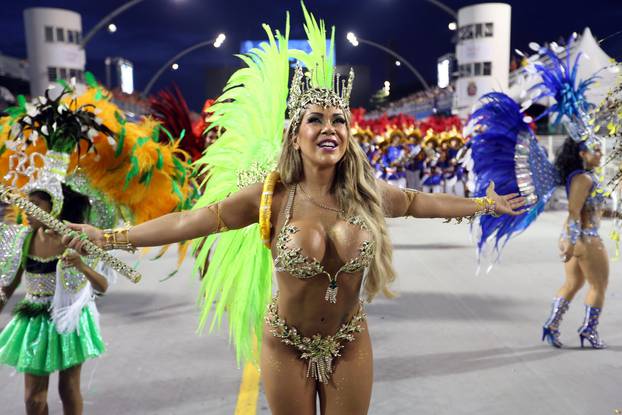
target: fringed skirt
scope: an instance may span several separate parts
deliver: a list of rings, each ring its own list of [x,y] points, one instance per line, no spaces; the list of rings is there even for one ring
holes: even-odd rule
[[[18,304],[14,310],[14,317],[0,334],[0,364],[4,364],[14,367],[18,371],[41,376],[48,375],[53,372],[64,370],[100,355],[106,350],[95,316],[89,305],[85,306],[82,310],[76,331],[64,334],[58,333],[49,313],[49,304],[39,304],[24,300]]]

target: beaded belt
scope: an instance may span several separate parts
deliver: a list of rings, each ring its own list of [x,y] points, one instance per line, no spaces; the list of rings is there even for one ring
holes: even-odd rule
[[[46,273],[32,273],[27,271],[23,273],[26,287],[26,292],[32,296],[40,297],[47,296],[53,296],[56,288],[56,272]]]
[[[339,356],[345,342],[352,342],[355,338],[354,334],[364,330],[361,323],[366,320],[362,301],[358,311],[349,322],[342,325],[335,335],[329,336],[322,336],[318,334],[308,337],[302,336],[295,327],[287,326],[286,321],[278,316],[277,295],[268,306],[268,310],[265,319],[273,336],[281,339],[282,343],[292,346],[301,353],[300,358],[308,360],[307,377],[311,377],[322,383],[328,383],[333,370],[332,365],[333,360]]]
[[[580,232],[580,237],[586,237],[590,238],[592,237],[601,238],[599,234],[599,228],[595,227],[590,227],[588,228],[582,228]],[[567,233],[566,232],[562,232],[560,236],[560,239],[567,239],[568,237]]]

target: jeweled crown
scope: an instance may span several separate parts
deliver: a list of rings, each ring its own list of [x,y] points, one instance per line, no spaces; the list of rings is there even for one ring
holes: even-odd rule
[[[337,73],[333,76],[333,81],[330,89],[326,88],[314,87],[312,80],[312,74],[309,70],[306,74],[301,66],[296,66],[292,80],[288,102],[288,112],[295,129],[300,119],[301,112],[307,107],[314,104],[322,106],[323,108],[332,107],[340,108],[345,111],[349,111],[349,104],[354,76],[354,72],[351,68],[347,79],[341,79],[341,75]]]

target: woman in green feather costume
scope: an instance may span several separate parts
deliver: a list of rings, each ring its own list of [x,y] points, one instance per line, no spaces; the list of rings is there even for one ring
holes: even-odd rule
[[[199,268],[218,234],[214,254],[202,284],[203,325],[213,307],[212,329],[219,326],[226,310],[230,335],[236,347],[238,361],[259,362],[265,392],[273,414],[314,414],[318,395],[321,413],[367,414],[373,377],[371,344],[360,295],[369,301],[380,292],[392,297],[389,285],[395,278],[385,217],[407,216],[453,218],[472,217],[482,214],[519,214],[524,201],[516,195],[499,196],[491,189],[487,198],[470,199],[398,189],[376,180],[366,157],[351,135],[349,100],[353,75],[343,82],[335,74],[328,58],[326,26],[308,13],[304,6],[305,28],[312,49],[310,53],[288,49],[289,20],[283,34],[264,25],[269,40],[249,54],[240,56],[247,66],[233,74],[213,108],[212,128],[224,128],[224,134],[206,151],[199,164],[209,170],[207,191],[192,211],[172,214],[123,230],[104,231],[90,226],[73,225],[74,229],[86,232],[94,243],[109,249],[121,246],[154,246],[198,238],[197,243],[204,242],[195,262]],[[300,60],[309,71],[296,70],[287,101],[290,57]],[[68,246],[81,251],[82,240],[66,238]],[[278,283],[278,294],[271,300],[273,271]],[[291,122],[283,138],[284,115],[288,108]],[[332,29],[330,47],[335,37]]]

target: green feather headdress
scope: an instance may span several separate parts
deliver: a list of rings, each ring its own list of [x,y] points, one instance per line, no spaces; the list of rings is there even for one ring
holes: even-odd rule
[[[310,54],[299,50],[291,50],[291,56],[301,62],[308,69],[305,74],[301,66],[297,66],[292,81],[288,103],[289,117],[296,128],[300,118],[300,114],[310,105],[316,104],[325,108],[330,107],[336,107],[348,112],[354,74],[351,68],[347,81],[341,80],[339,74],[335,74],[330,57],[334,49],[335,27],[331,27],[331,35],[330,44],[328,49],[326,43],[326,28],[323,20],[317,21],[313,15],[309,13],[302,2],[301,3],[305,19],[304,27],[311,50]]]

